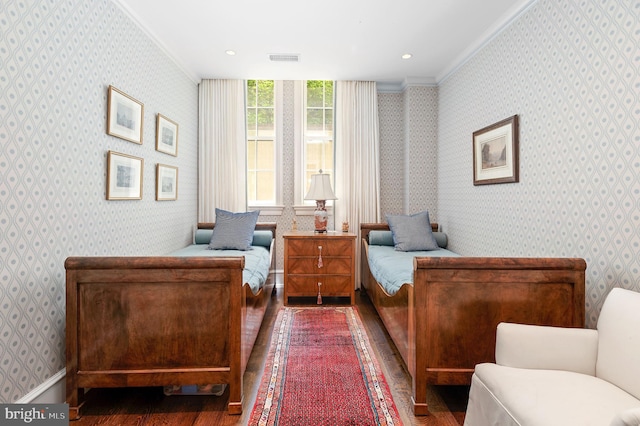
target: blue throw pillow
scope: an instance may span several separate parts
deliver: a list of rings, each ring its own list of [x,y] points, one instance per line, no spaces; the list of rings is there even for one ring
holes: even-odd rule
[[[423,251],[438,250],[439,247],[432,231],[428,212],[424,211],[413,215],[387,215],[386,218],[392,233],[394,243],[396,251]]]
[[[250,250],[255,228],[260,212],[259,210],[243,213],[234,213],[216,208],[216,220],[211,239],[209,243],[209,249]]]

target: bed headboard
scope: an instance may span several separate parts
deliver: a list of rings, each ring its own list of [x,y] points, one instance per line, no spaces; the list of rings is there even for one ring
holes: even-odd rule
[[[361,238],[366,239],[367,242],[369,242],[369,232],[375,230],[386,231],[390,230],[388,223],[361,223],[360,228]],[[431,223],[431,227],[433,232],[438,232],[439,228],[438,223]]]
[[[277,222],[257,222],[255,229],[258,230],[267,230],[273,232],[273,239],[276,240],[276,234]],[[215,227],[215,223],[211,222],[201,222],[203,223],[198,223],[197,228],[200,229],[212,229]]]
[[[271,260],[271,272],[275,271],[276,263],[276,258],[275,254],[276,250],[276,234],[277,222],[257,222],[255,229],[257,231],[271,231],[272,235],[270,252]],[[204,229],[202,230],[214,229],[216,223],[210,222],[203,222],[197,224],[197,229]]]

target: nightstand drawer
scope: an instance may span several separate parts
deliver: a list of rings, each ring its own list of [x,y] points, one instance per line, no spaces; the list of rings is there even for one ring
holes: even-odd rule
[[[318,290],[318,283],[321,283],[320,289],[322,296],[350,296],[352,283],[351,276],[318,276],[288,275],[287,292],[288,296],[308,296],[317,294]]]
[[[288,240],[288,247],[289,253],[301,256],[316,256],[321,252],[322,256],[350,256],[353,245],[353,238],[346,239],[334,237],[330,239],[313,239],[309,238],[305,239],[298,239],[292,238]],[[319,247],[323,247],[320,251]]]
[[[293,256],[288,258],[288,274],[351,274],[352,268],[351,264],[352,260],[351,257],[327,257],[323,255],[322,258],[322,267],[318,268],[318,256],[308,257],[310,256],[303,257]]]
[[[306,231],[296,231],[283,234],[284,244],[284,304],[288,305],[290,297],[301,298],[317,298],[317,303],[322,304],[322,296],[344,298],[349,298],[349,303],[354,304],[355,292],[355,272],[356,234],[349,233],[329,232],[322,234]],[[318,267],[320,257],[322,261],[322,266]]]

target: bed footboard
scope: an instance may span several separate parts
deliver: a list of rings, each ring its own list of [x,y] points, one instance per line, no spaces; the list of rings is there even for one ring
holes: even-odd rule
[[[265,290],[255,297],[247,286],[242,284],[243,258],[119,257],[71,257],[65,261],[66,276],[66,390],[71,419],[78,418],[84,388],[109,387],[159,386],[173,384],[229,383],[229,412],[241,414],[243,394],[242,377],[255,336],[246,326],[256,327],[247,316],[247,312],[267,303],[271,291]]]
[[[395,295],[388,295],[371,274],[366,256],[368,249],[367,235],[370,230],[386,230],[386,224],[363,224],[361,230],[363,236],[362,285],[375,307],[410,372],[413,390],[412,401],[415,415],[428,415],[426,400],[427,385],[469,385],[476,364],[484,362],[495,362],[495,343],[497,323],[503,322],[570,327],[585,327],[585,260],[576,258],[509,258],[487,257],[420,257],[414,259],[414,283],[403,285]]]
[[[469,384],[476,364],[495,361],[495,339],[497,323],[508,322],[566,327],[585,327],[585,276],[586,262],[581,258],[470,258],[415,258],[414,263],[414,294],[413,313],[409,312],[409,339],[416,342],[411,347],[408,366],[414,380],[414,414],[427,414],[426,384]]]

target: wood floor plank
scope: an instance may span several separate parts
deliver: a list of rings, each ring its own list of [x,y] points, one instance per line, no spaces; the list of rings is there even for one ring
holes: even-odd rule
[[[244,410],[241,416],[227,414],[228,388],[222,396],[165,396],[160,388],[93,389],[87,393],[81,419],[71,422],[71,426],[160,425],[196,425],[201,426],[218,425],[223,426],[246,425],[250,417],[269,347],[271,332],[279,308],[283,306],[282,287],[278,291],[267,311],[244,377]],[[411,411],[411,381],[398,352],[395,348],[368,298],[356,291],[356,303],[369,339],[391,391],[404,425],[458,426],[463,424],[468,396],[468,386],[434,386],[429,388],[427,401],[431,415],[416,418]]]

